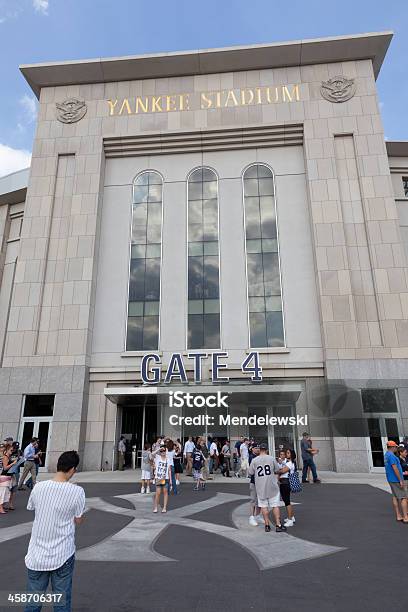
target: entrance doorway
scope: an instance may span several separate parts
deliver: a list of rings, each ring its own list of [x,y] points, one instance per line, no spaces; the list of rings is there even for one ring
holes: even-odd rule
[[[39,438],[39,449],[42,453],[41,458],[40,471],[47,471],[48,466],[47,451],[51,434],[53,415],[54,401],[55,395],[27,395],[24,400],[23,415],[20,426],[19,436],[22,451],[28,445],[33,437]]]
[[[399,445],[399,429],[398,418],[380,415],[374,415],[367,419],[368,434],[367,443],[369,455],[369,464],[372,471],[383,471],[384,467],[384,454],[386,450],[386,445],[388,440],[394,441]]]
[[[258,443],[268,443],[269,454],[276,457],[282,448],[288,448],[293,449],[297,454],[296,442],[297,438],[295,426],[287,424],[280,424],[274,425],[270,424],[267,426],[249,426],[248,431],[248,437],[253,437]],[[294,408],[292,404],[284,404],[280,403],[275,405],[263,405],[252,408],[248,406],[248,412],[249,416],[252,414],[271,417],[282,418],[282,422],[285,423],[285,418],[293,416],[294,412]]]
[[[136,397],[132,397],[125,403],[121,404],[121,423],[119,435],[125,437],[126,446],[125,463],[125,467],[132,467],[132,453],[133,447],[136,447],[136,457],[140,461],[141,452],[145,442],[153,443],[162,432],[158,431],[157,396],[153,395],[144,395]]]

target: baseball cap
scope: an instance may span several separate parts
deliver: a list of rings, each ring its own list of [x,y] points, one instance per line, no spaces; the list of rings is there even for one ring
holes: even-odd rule
[[[268,445],[265,443],[261,443],[259,446],[260,450],[268,450]]]
[[[394,441],[391,440],[387,441],[387,447],[398,447],[397,443]]]

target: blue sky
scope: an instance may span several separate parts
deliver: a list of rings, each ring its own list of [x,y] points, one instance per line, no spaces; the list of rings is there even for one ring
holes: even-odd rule
[[[153,1],[127,0],[0,0],[0,79],[1,85],[0,108],[0,176],[28,165],[34,135],[36,111],[36,100],[18,69],[18,64],[27,63],[124,55],[259,43],[386,30],[391,28],[395,35],[378,80],[379,95],[387,139],[408,139],[408,126],[405,121],[408,98],[407,60],[408,54],[408,39],[406,29],[408,21],[408,2],[404,0],[345,0],[338,2],[327,0],[209,0],[202,2],[191,0]]]

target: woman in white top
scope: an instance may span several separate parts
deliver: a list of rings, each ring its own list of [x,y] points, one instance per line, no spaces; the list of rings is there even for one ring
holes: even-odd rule
[[[295,472],[295,466],[292,457],[292,453],[290,449],[279,451],[279,458],[278,460],[281,466],[281,470],[279,472],[279,482],[281,498],[285,505],[287,513],[287,517],[284,523],[285,527],[293,527],[295,520],[290,498],[290,491],[289,474]]]
[[[163,445],[154,453],[154,473],[156,488],[153,505],[153,512],[157,513],[161,495],[163,493],[163,500],[162,513],[167,512],[168,493],[169,473],[169,464],[167,458],[167,449],[165,445]]]

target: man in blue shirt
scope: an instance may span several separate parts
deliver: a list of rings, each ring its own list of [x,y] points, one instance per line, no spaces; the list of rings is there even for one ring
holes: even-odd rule
[[[308,468],[310,468],[312,473],[314,483],[320,483],[321,481],[318,477],[316,467],[314,460],[314,455],[318,453],[317,449],[312,448],[312,442],[309,433],[305,432],[302,434],[301,447],[301,454],[303,463],[302,478],[302,483],[308,483],[307,476]]]
[[[387,443],[387,451],[384,456],[385,469],[387,480],[390,486],[392,494],[392,501],[396,516],[396,520],[401,522],[408,523],[408,492],[404,482],[403,472],[399,459],[396,455],[398,447],[397,442],[389,440]]]
[[[25,460],[23,472],[18,485],[18,489],[22,491],[23,487],[24,481],[29,472],[31,476],[33,487],[36,483],[36,467],[35,460],[39,456],[37,452],[38,446],[38,438],[33,438],[30,443],[26,447],[23,454]]]

